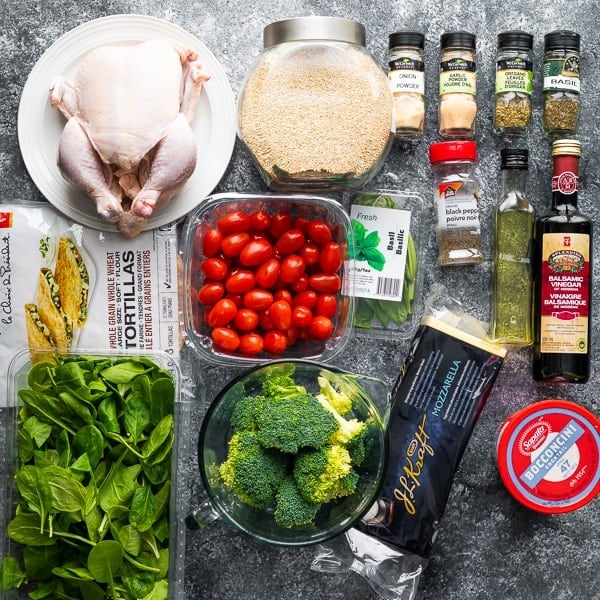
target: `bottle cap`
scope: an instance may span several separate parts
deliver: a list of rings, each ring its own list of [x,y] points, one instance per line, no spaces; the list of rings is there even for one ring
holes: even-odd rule
[[[580,157],[582,152],[581,151],[581,143],[579,140],[571,139],[560,139],[554,141],[552,147],[552,156],[567,155]]]
[[[434,143],[429,146],[429,159],[431,165],[450,160],[460,160],[477,161],[477,149],[476,142],[472,141],[446,141]]]
[[[413,46],[422,49],[424,48],[425,36],[423,33],[414,31],[398,31],[389,35],[389,50],[397,46]]]
[[[510,148],[505,148],[501,150],[501,169],[528,169],[528,156],[529,154],[528,149]]]
[[[278,21],[268,24],[263,31],[263,46],[267,48],[281,43],[293,41],[324,40],[339,41],[364,46],[366,42],[365,26],[351,19],[326,16],[307,16]]]
[[[499,33],[497,37],[497,44],[498,48],[512,48],[522,50],[531,50],[533,47],[533,35],[523,31],[517,30],[512,30]]]
[[[441,48],[458,47],[463,47],[475,50],[476,46],[476,35],[465,31],[457,31],[453,32],[446,32],[441,35]]]
[[[580,35],[576,32],[565,30],[559,30],[548,33],[544,36],[545,48],[546,51],[556,49],[560,49],[571,50],[576,52],[580,52]]]

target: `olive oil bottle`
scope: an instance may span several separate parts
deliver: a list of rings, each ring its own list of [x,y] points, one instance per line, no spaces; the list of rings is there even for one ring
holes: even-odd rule
[[[494,218],[494,253],[492,287],[491,321],[492,327],[491,336],[496,341],[513,346],[530,346],[532,342],[532,299],[531,254],[535,216],[534,211],[526,196],[526,188],[528,176],[528,149],[504,148],[501,153],[502,190],[497,202]]]
[[[592,281],[591,275],[592,255],[592,221],[578,211],[579,163],[581,152],[581,142],[573,139],[554,140],[552,148],[553,161],[552,196],[551,209],[536,220],[535,231],[534,300],[534,336],[533,379],[544,381],[584,383],[589,377]]]

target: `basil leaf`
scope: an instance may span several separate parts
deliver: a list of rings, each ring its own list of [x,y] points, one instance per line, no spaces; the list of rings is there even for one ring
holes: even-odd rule
[[[52,493],[52,506],[56,511],[71,512],[81,510],[85,507],[86,499],[86,490],[84,486],[74,478],[70,471],[58,466],[45,468],[45,474]]]
[[[129,514],[129,522],[141,532],[148,531],[156,520],[158,506],[157,502],[149,486],[144,486],[135,490],[131,504]]]
[[[39,515],[40,521],[40,532],[42,532],[48,514],[52,506],[53,497],[51,487],[47,479],[46,470],[36,466],[27,465],[22,467],[15,477],[16,482],[19,492],[27,504],[30,510]]]

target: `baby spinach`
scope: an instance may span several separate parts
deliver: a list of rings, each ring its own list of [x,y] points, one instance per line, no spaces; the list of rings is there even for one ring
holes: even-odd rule
[[[174,439],[175,386],[172,375],[148,357],[55,356],[51,362],[42,362],[32,366],[28,374],[28,387],[17,392],[21,404],[17,426],[18,468],[15,477],[17,504],[14,515],[7,528],[9,538],[21,546],[20,559],[10,556],[3,559],[0,568],[0,587],[6,590],[26,586],[29,598],[85,598],[91,600],[109,598],[159,600],[168,597],[169,515],[171,462]]]

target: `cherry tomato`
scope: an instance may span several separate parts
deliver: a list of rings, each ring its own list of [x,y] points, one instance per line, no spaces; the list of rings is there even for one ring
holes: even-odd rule
[[[332,294],[319,294],[314,310],[315,315],[328,317],[330,319],[334,317],[337,311],[337,301],[336,297]]]
[[[208,325],[213,328],[221,327],[227,324],[234,318],[237,311],[237,306],[230,298],[223,298],[218,300],[210,310],[207,319]]]
[[[235,294],[242,294],[248,291],[254,287],[256,282],[255,274],[252,271],[244,269],[237,269],[230,274],[225,283],[225,287],[228,292]]]
[[[238,309],[243,306],[242,297],[240,294],[228,293],[226,293],[224,297],[234,302],[234,303]]]
[[[319,265],[323,272],[328,273],[336,273],[339,269],[342,263],[342,254],[340,245],[337,242],[331,241],[326,243],[325,243],[321,249],[319,259]]]
[[[240,331],[251,331],[255,329],[259,323],[259,316],[257,312],[251,309],[244,307],[240,307],[237,311],[232,324]]]
[[[246,292],[243,297],[243,303],[245,307],[259,311],[268,308],[273,302],[273,295],[270,291],[258,288],[254,288]]]
[[[287,347],[294,345],[298,339],[303,337],[303,329],[299,329],[296,325],[292,324],[290,328],[285,332],[287,339]]]
[[[290,291],[287,289],[283,288],[277,290],[274,295],[274,301],[283,300],[284,300],[290,304],[291,304],[292,300],[292,295]]]
[[[249,355],[255,355],[259,353],[263,350],[264,344],[262,336],[254,332],[250,332],[252,333],[247,333],[240,336],[240,341],[238,349],[241,353]]]
[[[222,239],[221,245],[221,249],[224,255],[228,257],[233,257],[239,255],[242,250],[247,246],[250,241],[250,236],[247,232],[231,233]]]
[[[203,237],[202,242],[202,252],[205,257],[209,258],[215,256],[219,253],[221,246],[221,242],[223,238],[222,232],[218,229],[213,228],[206,231]]]
[[[288,344],[288,339],[285,333],[275,329],[273,329],[264,334],[263,340],[264,350],[271,354],[280,354],[284,352]]]
[[[281,263],[280,279],[287,284],[297,280],[300,276],[304,274],[305,268],[304,260],[298,254],[290,254],[283,259]]]
[[[300,328],[307,327],[311,322],[313,318],[312,310],[304,306],[300,305],[293,308],[292,313],[292,324]]]
[[[313,290],[307,290],[300,293],[293,297],[292,306],[304,306],[312,310],[316,303],[318,298],[318,294]]]
[[[332,240],[332,232],[330,227],[322,220],[317,219],[309,222],[307,226],[307,236],[316,243],[321,246]]]
[[[228,263],[221,258],[213,257],[202,261],[200,267],[202,271],[208,279],[216,281],[221,281],[225,279],[228,269]]]
[[[271,304],[268,310],[269,317],[276,328],[285,331],[292,325],[292,308],[290,303],[284,300],[277,300]]]
[[[307,332],[310,339],[318,340],[322,341],[330,337],[333,331],[333,325],[332,320],[324,316],[314,316],[307,329]]]
[[[267,239],[263,238],[256,238],[249,241],[241,251],[239,257],[240,263],[245,266],[257,266],[270,259],[273,255],[273,247]]]
[[[273,238],[278,238],[286,231],[292,228],[293,219],[289,212],[284,210],[280,210],[275,213],[271,218],[271,222],[269,228],[269,232]]]
[[[280,235],[275,244],[276,250],[282,255],[288,255],[297,252],[305,243],[305,236],[301,230],[292,228],[286,231]]]
[[[291,289],[296,293],[303,292],[309,288],[309,277],[305,274],[303,274],[295,281],[290,284]]]
[[[211,331],[211,337],[216,345],[224,350],[232,352],[236,350],[240,343],[240,339],[237,333],[231,329],[224,327],[217,327]]]
[[[299,250],[299,254],[305,261],[306,266],[312,266],[318,263],[319,259],[319,247],[313,242],[308,242]]]
[[[280,262],[275,258],[270,258],[261,264],[256,270],[255,275],[257,284],[264,288],[268,289],[273,287],[279,279],[280,269]]]
[[[338,274],[328,273],[318,273],[310,276],[309,281],[310,287],[311,287],[318,292],[325,293],[334,293],[340,290],[341,286],[341,280]]]
[[[223,297],[225,289],[222,283],[218,282],[210,282],[203,285],[197,293],[197,300],[202,304],[209,306],[213,304]]]
[[[225,215],[217,221],[217,227],[224,235],[228,235],[232,233],[247,232],[250,228],[251,225],[250,216],[246,213],[242,211],[233,211]]]
[[[304,216],[299,215],[293,218],[292,227],[298,229],[303,233],[306,234],[307,226],[309,222],[308,218]]]
[[[268,308],[259,312],[259,323],[261,328],[265,331],[271,330],[275,328],[269,316]]]
[[[267,230],[270,226],[271,218],[268,212],[264,210],[258,210],[250,214],[251,227],[255,231],[262,232]]]

